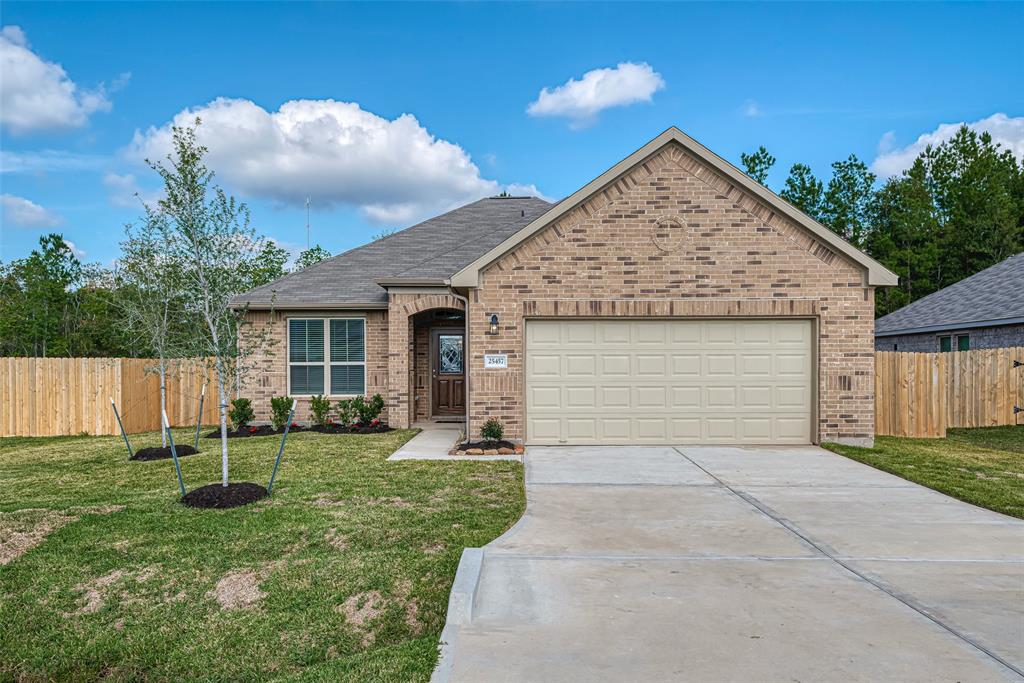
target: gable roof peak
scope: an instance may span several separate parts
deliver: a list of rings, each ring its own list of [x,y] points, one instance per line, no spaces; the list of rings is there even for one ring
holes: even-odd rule
[[[574,193],[556,204],[546,212],[452,276],[451,281],[452,286],[479,287],[479,274],[483,269],[530,237],[551,224],[596,193],[612,183],[639,163],[673,142],[683,147],[685,151],[713,168],[741,188],[813,234],[818,240],[865,269],[865,283],[869,286],[890,286],[898,284],[898,276],[817,221],[807,215],[673,125]]]

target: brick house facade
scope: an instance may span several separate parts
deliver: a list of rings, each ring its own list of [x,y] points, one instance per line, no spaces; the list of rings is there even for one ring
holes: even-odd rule
[[[521,209],[522,222],[499,243],[481,245],[440,280],[390,272],[376,280],[387,293],[380,310],[345,310],[343,315],[366,315],[366,392],[386,396],[389,424],[400,428],[431,417],[432,329],[437,325],[466,324],[465,377],[468,430],[473,434],[492,416],[503,422],[508,437],[529,442],[527,414],[526,328],[531,320],[806,321],[811,331],[810,429],[806,441],[871,442],[874,434],[874,287],[894,283],[896,277],[673,128],[575,194],[532,219]],[[270,396],[287,392],[287,361],[279,348],[284,342],[287,317],[313,315],[331,317],[337,310],[250,311],[254,330],[270,321],[275,345],[254,353],[255,369],[243,383],[242,394],[254,398],[259,418],[266,419]],[[427,318],[432,310],[450,312],[449,322],[438,323]],[[507,367],[485,368],[485,355],[503,358]],[[300,419],[307,416],[309,400],[300,400]]]

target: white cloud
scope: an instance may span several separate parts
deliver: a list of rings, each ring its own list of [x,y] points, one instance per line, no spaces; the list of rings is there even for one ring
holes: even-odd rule
[[[762,116],[763,114],[759,104],[755,100],[749,99],[744,102],[740,109],[743,116],[753,118]]]
[[[72,241],[66,239],[62,239],[64,243],[73,254],[80,260],[84,259],[86,255],[85,251],[77,247]]]
[[[666,87],[663,78],[647,63],[623,62],[612,68],[604,68],[592,70],[584,74],[580,80],[571,79],[564,84],[553,89],[543,88],[537,99],[528,106],[527,111],[532,116],[561,116],[571,119],[571,126],[575,128],[586,126],[594,121],[598,113],[605,109],[641,102],[650,102],[654,93]]]
[[[8,224],[18,227],[34,229],[44,229],[57,227],[63,223],[63,218],[57,214],[25,198],[5,193],[0,196],[0,208],[3,224]]]
[[[915,142],[903,147],[895,147],[895,136],[891,131],[882,136],[879,145],[879,152],[871,167],[872,171],[884,178],[896,175],[910,167],[915,159],[929,145],[934,146],[953,137],[959,128],[966,123],[941,123],[934,131],[920,135]],[[986,132],[990,134],[994,142],[1011,151],[1013,155],[1020,159],[1024,159],[1024,117],[1009,117],[1003,113],[996,113],[984,119],[965,124],[971,129],[979,133]]]
[[[68,76],[64,69],[58,64],[46,61],[32,51],[23,31],[18,26],[5,26],[0,32],[0,123],[14,134],[23,134],[36,131],[75,128],[85,125],[90,115],[97,111],[109,111],[111,107],[103,84],[95,89],[80,89]],[[126,81],[127,75],[121,75],[115,85],[122,86]]]
[[[199,142],[209,148],[207,163],[227,186],[245,195],[301,206],[308,195],[316,207],[346,205],[358,207],[370,220],[380,223],[405,223],[501,191],[501,184],[483,177],[467,152],[457,145],[431,135],[413,115],[404,114],[391,121],[361,109],[358,104],[326,100],[301,100],[285,102],[278,110],[270,113],[249,100],[220,98],[208,104],[178,113],[168,125],[137,132],[126,153],[131,159],[162,159],[171,149],[171,125],[191,125],[197,116],[203,120],[198,132]]]

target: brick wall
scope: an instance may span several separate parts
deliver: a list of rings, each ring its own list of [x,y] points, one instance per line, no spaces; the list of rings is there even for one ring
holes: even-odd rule
[[[379,393],[386,397],[388,390],[388,365],[387,360],[388,336],[387,311],[346,312],[309,310],[281,312],[249,311],[240,335],[240,347],[246,355],[239,394],[252,400],[257,422],[268,422],[270,418],[270,397],[287,395],[287,318],[318,317],[366,317],[366,396]],[[296,397],[298,401],[296,420],[304,422],[310,420],[309,397]],[[381,420],[388,418],[386,407]]]
[[[723,315],[789,315],[813,317],[818,321],[819,406],[818,429],[821,439],[865,443],[874,437],[873,289],[864,286],[863,270],[674,144],[643,161],[606,188],[490,266],[470,296],[471,431],[475,433],[486,418],[496,417],[505,423],[509,437],[524,438],[523,377],[524,319],[533,315],[642,317],[648,315],[708,317]],[[509,370],[483,371],[483,354],[508,354]],[[499,314],[499,334],[487,335],[491,313]]]

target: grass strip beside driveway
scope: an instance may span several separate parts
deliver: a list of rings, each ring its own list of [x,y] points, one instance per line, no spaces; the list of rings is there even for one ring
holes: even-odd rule
[[[1024,519],[1024,425],[971,429],[949,429],[945,439],[917,439],[885,436],[877,437],[873,448],[861,448],[830,443],[822,444],[824,448],[975,505]]]
[[[387,462],[385,458],[415,433],[407,429],[380,435],[323,435],[303,432],[290,436],[272,499],[232,510],[195,510],[177,503],[175,473],[171,461],[129,462],[119,437],[0,441],[0,679],[219,680],[294,680],[427,681],[433,669],[449,591],[463,546],[482,546],[513,524],[525,508],[520,462]],[[279,439],[270,437],[231,440],[231,480],[267,483]],[[188,488],[219,481],[219,440],[201,439],[201,454],[180,459]],[[159,444],[158,433],[132,437],[135,447]],[[175,441],[190,442],[190,430],[181,430]]]

